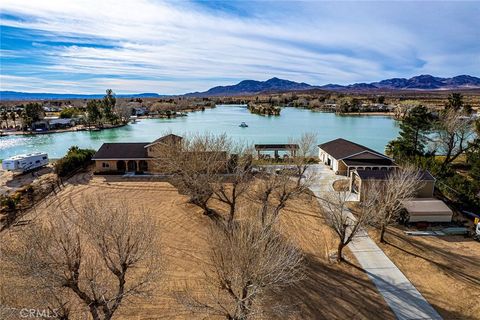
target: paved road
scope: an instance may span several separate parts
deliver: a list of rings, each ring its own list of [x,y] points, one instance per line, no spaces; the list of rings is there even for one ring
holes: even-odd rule
[[[362,232],[349,244],[349,248],[375,285],[398,319],[404,320],[421,319],[443,319],[404,275],[367,234],[366,232]],[[315,184],[311,187],[312,192],[318,197],[322,197],[326,193],[333,192],[332,183],[339,178],[333,174],[331,170],[322,164],[311,166],[309,174],[316,174]]]

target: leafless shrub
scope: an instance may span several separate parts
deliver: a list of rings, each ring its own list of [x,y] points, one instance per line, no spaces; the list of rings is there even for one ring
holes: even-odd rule
[[[53,214],[46,220],[27,226],[21,233],[17,233],[18,241],[5,251],[6,259],[13,263],[20,277],[29,279],[31,291],[24,293],[41,297],[52,309],[61,310],[62,315],[68,317],[72,305],[80,305],[89,311],[93,319],[111,319],[120,306],[129,297],[147,295],[152,288],[152,283],[160,274],[162,263],[158,254],[157,231],[154,223],[143,211],[136,215],[125,203],[113,202],[103,198],[87,198],[72,211]]]
[[[208,286],[211,290],[208,295],[202,297],[194,296],[190,293],[178,294],[179,301],[192,311],[198,313],[223,316],[227,319],[249,319],[275,313],[279,315],[287,315],[288,307],[281,303],[272,302],[271,298],[274,291],[291,285],[301,279],[303,274],[303,255],[294,245],[286,240],[273,228],[265,228],[252,220],[238,222],[235,227],[226,232],[217,228],[212,229],[210,254],[209,261],[211,268],[206,274],[206,279]]]

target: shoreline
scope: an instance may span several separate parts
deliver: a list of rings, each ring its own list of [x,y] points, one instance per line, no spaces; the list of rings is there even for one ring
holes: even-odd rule
[[[71,127],[71,128],[53,130],[43,131],[35,132],[37,131],[1,131],[0,133],[0,137],[9,136],[22,136],[37,135],[50,134],[70,132],[89,131],[99,131],[117,128],[122,127],[128,125],[128,123],[124,123],[126,124],[122,124],[111,126],[101,128],[89,129],[88,127],[80,126]]]
[[[43,134],[50,134],[70,132],[85,131],[100,131],[122,127],[130,124],[130,120],[126,123],[112,126],[90,129],[82,125],[69,128],[35,132],[37,131],[6,131],[0,130],[0,137],[13,136],[25,136]],[[178,115],[170,116],[172,117],[160,116],[137,116],[136,120],[137,119],[170,119],[174,118],[187,116],[191,112],[203,111],[207,109],[212,109],[217,106],[212,107],[211,106],[207,107],[204,107],[204,110],[200,109],[191,108],[180,111]]]
[[[347,116],[351,115],[368,116],[386,116],[393,117],[396,115],[392,112],[351,112],[353,113],[348,113],[338,114],[339,116],[343,115]]]

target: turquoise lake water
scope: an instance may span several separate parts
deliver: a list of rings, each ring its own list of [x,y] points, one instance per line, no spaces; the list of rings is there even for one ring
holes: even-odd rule
[[[181,117],[173,119],[141,119],[137,123],[118,128],[93,132],[84,131],[24,136],[14,136],[0,137],[0,160],[14,155],[36,151],[48,152],[50,158],[58,158],[63,156],[71,145],[76,145],[80,147],[97,149],[105,142],[150,142],[168,132],[172,132],[179,135],[207,132],[216,134],[225,133],[234,139],[246,143],[288,143],[290,139],[295,138],[306,132],[316,132],[319,143],[340,137],[365,145],[380,152],[384,152],[385,145],[397,136],[399,129],[395,120],[389,117],[377,116],[338,116],[333,113],[318,113],[303,109],[289,108],[284,108],[279,117],[269,117],[250,114],[246,106],[234,105],[225,106],[221,105],[213,109],[189,113],[187,117]],[[238,127],[241,122],[246,122],[249,127],[245,128]]]

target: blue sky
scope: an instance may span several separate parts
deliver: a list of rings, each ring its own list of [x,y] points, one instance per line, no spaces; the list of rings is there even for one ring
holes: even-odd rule
[[[393,77],[409,77],[424,73],[446,77],[462,74],[480,76],[480,2],[440,1],[433,2],[383,1],[378,2],[358,1],[210,1],[98,0],[67,1],[57,0],[2,0],[0,4],[1,67],[0,89],[31,92],[81,93],[101,93],[108,87],[119,93],[155,92],[162,94],[174,94],[205,90],[213,86],[232,84],[245,79],[265,80],[273,76],[312,84],[370,82]]]

